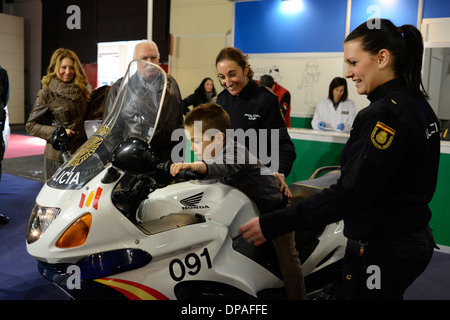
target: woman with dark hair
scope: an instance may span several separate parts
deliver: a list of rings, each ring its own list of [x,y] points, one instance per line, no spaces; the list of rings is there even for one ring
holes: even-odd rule
[[[192,94],[182,100],[183,113],[186,114],[190,111],[188,107],[192,105],[194,108],[201,104],[211,102],[213,98],[217,95],[213,80],[206,76]]]
[[[371,28],[370,21],[362,24],[347,36],[344,43],[344,56],[347,66],[345,75],[356,83],[357,93],[367,95],[370,105],[359,112],[354,122],[350,137],[341,154],[341,177],[337,183],[305,200],[283,210],[267,213],[241,226],[240,231],[246,239],[252,239],[257,246],[276,236],[294,230],[313,228],[344,219],[344,234],[348,239],[344,260],[342,299],[402,299],[405,291],[426,268],[432,256],[435,244],[428,224],[432,215],[429,205],[435,191],[440,153],[439,122],[429,103],[421,82],[421,70],[423,50],[423,41],[419,30],[409,24],[397,28],[390,20],[379,19],[379,28]]]
[[[280,192],[284,193],[286,199],[292,195],[285,181],[285,176],[289,174],[296,156],[295,148],[287,131],[286,125],[281,115],[278,97],[268,88],[258,85],[253,79],[253,73],[248,62],[248,55],[244,55],[239,49],[232,47],[226,47],[220,51],[216,59],[216,67],[220,83],[224,89],[218,96],[217,101],[230,116],[230,128],[239,133],[243,130],[244,134],[257,139],[246,139],[242,143],[238,137],[238,141],[272,171],[280,183]],[[306,299],[306,292],[301,265],[295,245],[295,232],[289,232],[273,239],[285,285],[287,295],[289,300],[301,300]],[[260,156],[265,156],[264,160],[270,160],[270,168]],[[272,153],[267,157],[264,153],[263,148]],[[275,164],[274,158],[278,158],[279,165]],[[278,137],[276,141],[271,137]]]
[[[342,132],[347,133],[351,130],[352,125],[356,115],[356,111],[354,102],[348,98],[347,80],[340,77],[336,77],[331,82],[329,86],[328,98],[322,101],[317,106],[311,123],[313,130],[325,130]]]
[[[260,86],[253,80],[253,72],[248,62],[248,55],[244,55],[239,49],[232,47],[226,47],[221,50],[216,59],[216,67],[220,83],[225,90],[218,94],[217,103],[225,109],[230,116],[231,124],[231,129],[243,129],[246,133],[255,132],[258,141],[246,141],[245,145],[249,151],[259,158],[264,164],[272,169],[280,181],[282,189],[289,198],[291,194],[284,177],[287,177],[291,171],[296,155],[294,145],[289,136],[286,125],[281,115],[278,97],[266,87]],[[272,146],[273,137],[278,137],[277,144],[278,148],[272,152],[272,147],[276,147],[275,142]],[[278,166],[275,162],[274,158],[278,158]],[[266,160],[271,160],[270,165]],[[264,146],[265,152],[262,152]]]

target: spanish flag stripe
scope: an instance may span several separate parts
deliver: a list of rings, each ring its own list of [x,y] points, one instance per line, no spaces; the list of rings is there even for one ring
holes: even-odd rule
[[[155,300],[157,299],[144,291],[132,285],[126,284],[127,283],[122,283],[112,279],[98,279],[94,281],[96,281],[111,287],[119,291],[126,296],[131,300]]]
[[[161,300],[170,300],[167,297],[158,291],[154,289],[141,284],[125,280],[119,279],[111,279],[118,282],[126,283],[135,286],[148,293],[155,297],[156,299]]]
[[[79,205],[79,208],[82,208],[84,204],[85,198],[86,197],[84,193],[82,193]]]
[[[99,187],[97,190],[94,200],[93,204],[93,208],[96,210],[98,210],[98,203],[101,196],[102,192],[103,189]]]
[[[392,135],[396,134],[394,133],[396,132],[392,129],[383,124],[384,123],[378,122],[377,125],[378,128],[382,129],[382,130],[387,132]]]
[[[90,206],[94,197],[94,191],[91,191],[87,199],[85,206],[88,207]]]
[[[153,289],[137,283],[119,279],[105,278],[94,280],[98,282],[112,287],[119,291],[126,296],[131,300],[169,300],[168,298],[159,292]]]
[[[118,287],[110,286],[114,289],[118,291],[122,294],[129,300],[143,300],[134,294],[124,289]]]

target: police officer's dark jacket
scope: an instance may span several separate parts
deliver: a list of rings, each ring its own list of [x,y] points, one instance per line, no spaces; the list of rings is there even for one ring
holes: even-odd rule
[[[385,239],[415,232],[427,227],[432,214],[428,206],[436,187],[440,151],[439,122],[431,107],[425,99],[415,97],[408,92],[403,78],[396,78],[376,88],[368,97],[372,104],[359,112],[354,122],[350,137],[341,154],[341,177],[336,184],[303,202],[299,202],[283,211],[266,214],[259,219],[264,236],[271,238],[278,234],[283,234],[294,226],[298,229],[316,227],[344,219],[344,235],[349,238],[363,240]],[[280,215],[284,215],[285,219],[279,219]]]
[[[296,156],[294,145],[290,138],[284,121],[281,115],[279,102],[277,96],[267,88],[259,86],[255,81],[250,80],[246,86],[241,90],[238,97],[234,97],[225,89],[217,96],[217,104],[221,105],[227,112],[230,117],[230,126],[232,130],[241,129],[245,131],[249,129],[255,129],[258,136],[258,143],[252,142],[246,142],[245,145],[250,152],[255,145],[259,146],[259,139],[262,139],[261,129],[268,129],[266,145],[269,152],[262,153],[258,148],[257,156],[263,164],[270,166],[264,156],[269,155],[271,148],[271,143],[272,129],[278,130],[279,136],[279,169],[274,171],[279,171],[287,176],[290,172]]]

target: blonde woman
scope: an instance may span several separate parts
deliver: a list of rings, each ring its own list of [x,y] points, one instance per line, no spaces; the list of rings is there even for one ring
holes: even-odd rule
[[[26,131],[30,134],[47,140],[44,153],[44,173],[45,179],[49,179],[63,162],[62,153],[52,148],[50,141],[51,135],[56,128],[60,126],[64,127],[69,137],[69,153],[73,153],[86,141],[86,137],[84,129],[84,119],[90,94],[87,78],[76,54],[69,49],[59,48],[53,54],[49,65],[47,69],[47,73],[42,79],[42,89],[38,92],[36,101],[33,109],[26,124]]]

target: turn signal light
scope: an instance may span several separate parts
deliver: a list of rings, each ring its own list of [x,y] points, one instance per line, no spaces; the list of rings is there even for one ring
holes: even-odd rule
[[[56,243],[57,248],[69,248],[76,247],[80,246],[84,244],[88,236],[92,221],[92,215],[89,213],[87,213],[72,224],[59,238]]]

